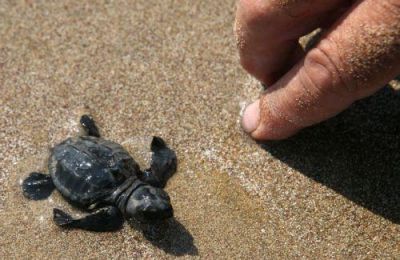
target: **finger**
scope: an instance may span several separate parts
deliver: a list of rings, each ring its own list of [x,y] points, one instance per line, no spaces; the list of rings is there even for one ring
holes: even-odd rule
[[[251,0],[242,0],[238,2],[235,26],[235,33],[242,66],[251,74],[264,83],[270,84],[279,78],[287,65],[292,53],[299,47],[298,42],[298,38],[336,17],[338,12],[343,12],[339,9],[348,6],[348,0],[333,0],[329,1],[323,0],[296,0],[292,1],[276,0],[265,0],[261,1]]]
[[[356,3],[348,13],[335,24],[315,47],[296,66],[274,85],[265,92],[258,103],[252,105],[245,111],[242,123],[245,130],[250,133],[253,138],[263,140],[281,139],[292,135],[303,128],[322,121],[339,113],[355,101],[372,94],[400,73],[400,0],[383,0],[378,2],[373,0],[364,0]]]

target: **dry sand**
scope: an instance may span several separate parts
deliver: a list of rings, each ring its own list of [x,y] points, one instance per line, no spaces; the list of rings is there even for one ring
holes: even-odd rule
[[[400,163],[399,146],[400,95],[397,91],[388,89],[359,104],[337,118],[303,132],[288,141],[260,146],[249,140],[239,129],[239,110],[259,93],[258,85],[241,70],[237,59],[232,31],[234,0],[206,1],[137,1],[2,1],[0,5],[0,255],[2,259],[24,258],[29,259],[105,259],[142,257],[147,258],[196,257],[209,259],[301,257],[324,258],[400,258]],[[123,144],[145,168],[148,162],[149,135],[161,135],[178,152],[179,170],[167,187],[174,205],[176,219],[162,226],[138,228],[128,224],[119,232],[98,234],[89,232],[60,230],[51,221],[51,208],[56,206],[78,214],[55,192],[47,201],[31,202],[21,197],[20,182],[30,171],[45,171],[49,148],[66,137],[77,133],[79,115],[85,111],[92,113],[97,120],[105,137]]]

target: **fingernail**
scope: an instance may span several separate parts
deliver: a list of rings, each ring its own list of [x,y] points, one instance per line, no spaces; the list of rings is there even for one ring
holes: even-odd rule
[[[242,126],[245,132],[250,133],[251,133],[257,129],[259,123],[260,117],[259,100],[256,101],[248,106],[247,106],[243,114],[242,121]]]

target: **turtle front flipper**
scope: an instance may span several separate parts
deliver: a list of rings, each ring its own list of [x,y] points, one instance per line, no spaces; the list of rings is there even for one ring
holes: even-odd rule
[[[65,228],[73,228],[80,229],[97,232],[118,231],[123,225],[124,219],[121,213],[117,207],[113,206],[106,206],[108,207],[101,208],[90,214],[82,218],[78,219],[74,219],[73,217],[59,209],[55,208],[53,210],[53,218],[55,223],[59,226]]]
[[[151,164],[150,168],[141,173],[139,177],[143,181],[153,186],[164,188],[169,178],[176,172],[177,166],[177,160],[176,153],[167,146],[162,138],[154,136],[151,145],[151,151],[153,152]]]
[[[36,172],[32,172],[23,182],[22,184],[23,194],[26,198],[33,200],[42,200],[48,198],[51,194],[55,187],[52,180],[50,175],[45,174]]]
[[[100,137],[99,131],[97,127],[93,118],[89,115],[83,115],[80,120],[80,123],[81,125],[89,136]]]

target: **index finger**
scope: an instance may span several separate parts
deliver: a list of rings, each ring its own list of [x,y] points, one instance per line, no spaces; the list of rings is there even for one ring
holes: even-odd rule
[[[242,66],[252,75],[262,82],[268,85],[273,83],[288,70],[288,63],[296,49],[300,48],[298,42],[298,38],[318,27],[332,17],[340,7],[347,6],[349,1],[347,0],[279,0],[240,0],[237,5],[236,20],[234,29]]]

